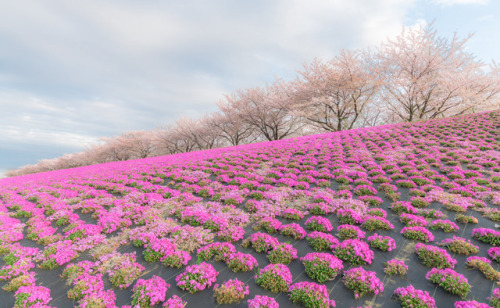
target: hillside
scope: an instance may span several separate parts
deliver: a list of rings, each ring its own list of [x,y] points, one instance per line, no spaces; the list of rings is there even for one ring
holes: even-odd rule
[[[57,307],[80,305],[118,307],[131,304],[135,285],[140,278],[148,281],[140,283],[158,303],[155,308],[166,302],[173,306],[177,295],[189,306],[215,306],[214,286],[235,278],[248,286],[248,293],[238,306],[243,307],[257,295],[269,296],[283,307],[300,306],[300,300],[308,301],[307,288],[315,295],[309,298],[326,306],[332,299],[338,307],[399,307],[394,290],[411,285],[430,294],[420,296],[440,307],[460,306],[460,301],[473,300],[500,308],[500,290],[496,289],[499,279],[500,233],[495,226],[500,217],[500,111],[407,124],[396,124],[217,149],[75,168],[8,178],[0,180],[0,251],[4,257],[0,264],[0,297],[7,308],[35,293],[41,302]],[[403,261],[409,269],[405,275],[389,275],[384,272],[385,263],[393,259]],[[443,276],[464,277],[460,286],[451,286],[450,293],[430,279]],[[373,279],[357,300],[353,290],[356,276]],[[202,264],[200,285],[194,282],[198,264]],[[268,271],[271,261],[287,263]],[[219,297],[226,299],[238,298],[238,293]],[[26,284],[15,295],[13,289]],[[184,273],[192,276],[183,283]]]

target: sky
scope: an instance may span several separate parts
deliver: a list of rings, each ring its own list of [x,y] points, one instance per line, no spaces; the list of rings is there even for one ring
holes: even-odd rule
[[[278,77],[288,80],[294,79],[298,70],[315,58],[328,59],[338,54],[341,49],[376,48],[386,39],[398,35],[403,27],[413,27],[432,23],[440,36],[451,38],[455,32],[461,39],[474,32],[467,44],[467,50],[486,63],[499,59],[500,0],[283,0],[147,0],[73,0],[17,0],[0,2],[0,178],[9,170],[44,159],[81,151],[101,138],[115,136],[134,130],[150,130],[175,121],[181,116],[196,118],[217,110],[216,104],[224,95],[239,89],[264,85]]]

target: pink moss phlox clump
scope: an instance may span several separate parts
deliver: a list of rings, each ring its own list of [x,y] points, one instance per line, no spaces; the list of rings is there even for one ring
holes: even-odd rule
[[[176,278],[176,282],[178,287],[183,290],[187,291],[191,293],[195,293],[203,290],[209,287],[214,283],[215,283],[218,275],[219,274],[211,264],[204,262],[186,267],[183,273],[179,274]]]
[[[266,296],[260,295],[256,295],[253,299],[249,299],[247,302],[248,304],[248,308],[279,308],[279,305],[274,298]]]
[[[363,218],[362,227],[365,229],[369,231],[380,230],[389,230],[394,229],[394,225],[388,220],[385,218],[377,216],[370,216],[368,215]]]
[[[452,252],[455,253],[463,255],[467,255],[479,252],[479,247],[475,245],[473,245],[471,241],[468,239],[463,238],[455,236],[451,237],[453,238],[448,238],[440,242],[439,245],[444,246]]]
[[[437,308],[434,298],[430,296],[428,292],[422,290],[416,289],[411,285],[406,287],[398,288],[393,292],[395,296],[400,303],[403,308],[419,307],[420,308]]]
[[[258,263],[256,259],[251,254],[247,254],[239,252],[236,252],[231,255],[226,261],[226,263],[230,269],[234,272],[238,272],[240,271],[245,272],[250,271],[257,267]]]
[[[450,268],[441,269],[433,268],[426,275],[426,279],[441,286],[444,290],[448,292],[459,296],[465,298],[469,292],[471,287],[466,277]]]
[[[500,307],[500,288],[494,288],[492,292],[492,296],[487,298],[489,300],[491,305],[496,308],[499,307]]]
[[[339,218],[339,222],[342,224],[361,224],[363,220],[363,216],[359,213],[352,209],[339,209],[337,212],[337,217]]]
[[[305,230],[298,224],[294,223],[283,225],[282,225],[280,233],[285,236],[289,236],[295,239],[296,240],[303,239],[307,234]]]
[[[361,239],[365,238],[366,234],[366,233],[362,231],[359,227],[353,225],[345,224],[337,227],[337,231],[336,235],[339,239],[343,240],[348,239]]]
[[[41,262],[39,267],[49,269],[53,269],[70,261],[78,256],[78,255],[73,246],[73,242],[70,240],[63,240],[47,245],[44,250],[34,258],[37,261]]]
[[[103,266],[107,267],[107,272],[109,279],[113,286],[122,289],[129,287],[132,282],[140,276],[145,269],[142,265],[136,262],[136,257],[135,252],[131,253],[126,253],[122,254],[115,252],[104,256],[99,259],[103,264]]]
[[[270,264],[265,267],[259,271],[255,278],[256,283],[262,287],[274,293],[283,292],[289,292],[289,287],[292,282],[292,277],[291,273],[289,269],[286,265],[280,264]]]
[[[243,239],[245,232],[242,226],[231,226],[226,228],[219,231],[218,232],[218,236],[219,240],[229,242],[236,242],[242,239]]]
[[[316,284],[316,283],[302,281],[291,285],[289,290],[290,294],[290,300],[295,303],[299,303],[306,307],[314,307],[323,308],[336,307],[335,301],[329,299],[329,293],[325,285]]]
[[[371,247],[377,248],[383,251],[391,251],[395,249],[396,245],[395,241],[392,237],[379,235],[376,233],[372,236],[368,236],[367,240]]]
[[[132,297],[132,305],[137,305],[142,308],[143,307],[149,307],[164,301],[165,299],[166,293],[170,286],[160,277],[153,275],[153,277],[147,280],[143,279],[138,279],[132,290],[134,293]]]
[[[417,209],[410,204],[410,202],[406,201],[397,201],[393,203],[392,203],[390,207],[389,208],[394,212],[397,214],[406,213],[412,214],[416,214],[418,213]]]
[[[317,231],[314,231],[309,234],[308,234],[306,239],[311,247],[316,251],[325,251],[330,249],[335,250],[338,245],[340,244],[339,240],[332,235],[330,234]]]
[[[148,244],[145,245],[146,249],[143,252],[144,257],[147,262],[153,262],[161,260],[164,256],[169,254],[177,249],[175,244],[170,239],[166,238],[151,238]]]
[[[293,247],[293,245],[285,243],[281,243],[273,248],[268,254],[267,257],[271,263],[275,263],[288,264],[293,260],[297,259],[298,258],[297,254],[297,250]]]
[[[491,247],[487,252],[489,257],[493,260],[497,262],[500,262],[500,247]]]
[[[309,253],[300,259],[304,265],[306,273],[310,278],[316,280],[321,283],[330,280],[334,279],[340,272],[343,268],[342,261],[336,257],[328,253]]]
[[[374,257],[374,252],[370,249],[368,244],[363,241],[356,239],[348,239],[340,243],[340,244],[334,251],[335,256],[354,265],[358,265],[371,264]]]
[[[459,230],[459,228],[457,224],[451,221],[442,219],[436,219],[429,224],[429,227],[433,230],[441,229],[445,232],[454,232]]]
[[[379,293],[383,292],[384,288],[383,283],[376,276],[376,272],[371,271],[367,271],[361,267],[352,268],[344,272],[343,277],[343,281],[346,287],[353,291],[355,299],[357,299],[365,295],[370,294],[378,295]]]
[[[277,246],[279,243],[278,239],[268,234],[260,232],[257,232],[252,234],[251,233],[250,237],[243,241],[242,245],[243,247],[247,247],[251,244],[253,249],[257,252],[267,252]]]
[[[428,223],[427,222],[424,217],[415,215],[413,214],[405,213],[401,213],[400,216],[400,222],[407,226],[407,227],[416,226],[426,227]]]
[[[87,273],[84,273],[76,278],[73,282],[73,288],[68,291],[67,294],[68,298],[79,301],[77,302],[83,307],[90,306],[88,305],[105,306],[114,307],[116,298],[114,292],[111,290],[105,290],[104,283],[102,279],[102,274],[91,275]]]
[[[183,308],[187,306],[187,302],[182,300],[179,296],[175,295],[172,296],[172,297],[165,301],[162,307],[167,308]]]
[[[333,230],[333,228],[329,220],[326,218],[319,216],[313,216],[306,220],[305,224],[308,229],[316,231],[325,232],[329,232]]]
[[[249,286],[243,282],[235,278],[222,283],[221,285],[217,284],[214,285],[214,296],[216,299],[218,304],[236,304],[242,301],[245,296],[249,295]]]
[[[226,242],[216,242],[207,245],[197,250],[198,257],[204,260],[208,260],[213,257],[215,261],[226,261],[232,254],[236,252],[236,249],[234,245]]]
[[[438,268],[452,268],[456,265],[457,261],[448,254],[446,250],[437,247],[432,245],[428,245],[420,243],[416,243],[415,252],[424,265],[429,267]]]
[[[300,211],[296,209],[290,208],[286,208],[281,215],[283,217],[287,219],[298,220],[302,219],[304,216],[304,214]]]
[[[472,301],[456,301],[454,304],[454,308],[491,308],[488,304],[482,303],[480,303],[474,300],[470,300]]]
[[[354,193],[358,195],[359,196],[374,196],[377,194],[377,190],[374,188],[368,185],[359,185],[354,189]]]
[[[500,244],[500,231],[496,231],[491,229],[485,228],[476,228],[472,230],[472,237],[477,239],[481,241],[492,245],[493,246],[499,246]]]
[[[16,300],[14,306],[16,307],[42,307],[48,304],[52,299],[50,296],[50,289],[42,286],[35,286],[32,285],[28,286],[22,286],[15,292],[15,296]]]
[[[416,240],[424,242],[434,241],[434,236],[430,231],[423,227],[418,226],[414,226],[412,227],[404,227],[401,231],[400,233],[407,238],[412,240]]]
[[[384,268],[384,272],[388,275],[406,275],[406,274],[408,270],[408,266],[403,262],[405,261],[394,259],[392,259],[385,262]]]
[[[271,217],[264,217],[264,218],[257,222],[254,226],[254,230],[258,230],[264,228],[265,231],[269,233],[274,233],[280,230],[282,223],[278,220]]]

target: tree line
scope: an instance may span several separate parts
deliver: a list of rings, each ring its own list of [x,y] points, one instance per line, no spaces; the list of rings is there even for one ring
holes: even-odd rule
[[[114,161],[120,161],[265,141],[269,141],[316,133],[339,131],[362,127],[401,122],[413,122],[498,109],[500,105],[496,99],[500,91],[500,69],[494,61],[488,66],[465,49],[470,36],[459,40],[455,34],[450,40],[439,36],[431,24],[425,27],[409,29],[405,27],[397,37],[385,41],[375,50],[343,50],[330,60],[316,59],[310,63],[304,64],[294,80],[287,81],[277,78],[271,84],[239,90],[226,95],[217,103],[219,110],[196,119],[183,117],[172,123],[151,131],[131,131],[116,137],[101,138],[101,143],[90,146],[82,152],[64,155],[58,158],[41,160],[36,164],[9,171],[7,175],[12,176],[68,168]]]

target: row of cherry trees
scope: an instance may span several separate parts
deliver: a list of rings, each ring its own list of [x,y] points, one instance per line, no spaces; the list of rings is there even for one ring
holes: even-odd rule
[[[35,165],[29,165],[8,173],[15,175],[114,161],[118,161],[250,143],[258,141],[267,141],[320,132],[328,132],[398,122],[410,122],[496,109],[500,106],[495,100],[500,90],[500,69],[494,62],[485,71],[485,65],[466,50],[465,46],[470,37],[460,40],[455,36],[450,40],[438,36],[432,25],[418,29],[403,29],[400,35],[383,43],[376,51],[344,50],[329,61],[316,60],[302,67],[295,80],[287,81],[279,79],[265,86],[239,90],[227,95],[218,103],[219,111],[197,119],[181,118],[174,123],[151,131],[128,132],[116,137],[104,138],[101,144],[94,145],[82,152],[42,161]]]

